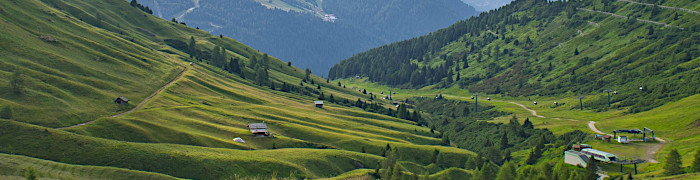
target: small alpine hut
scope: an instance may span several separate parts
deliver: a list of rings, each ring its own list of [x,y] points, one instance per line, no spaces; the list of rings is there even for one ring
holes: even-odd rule
[[[314,101],[315,107],[319,108],[323,108],[324,102],[322,101]]]
[[[130,101],[128,99],[123,96],[119,96],[121,97],[116,98],[114,102],[118,104],[126,104]]]
[[[261,123],[248,123],[248,127],[253,136],[258,137],[266,137],[271,135],[268,130],[268,128],[265,122],[264,121]]]

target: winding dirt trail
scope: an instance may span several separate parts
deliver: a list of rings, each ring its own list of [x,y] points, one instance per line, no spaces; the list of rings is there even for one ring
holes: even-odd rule
[[[538,115],[536,111],[531,109],[530,109],[524,105],[520,104],[516,102],[509,102],[509,103],[517,105],[521,107],[526,110],[531,112],[533,116],[539,117],[542,118],[547,118],[541,115]]]
[[[655,158],[655,156],[659,149],[663,147],[666,143],[666,141],[658,137],[654,138],[660,143],[655,143],[648,146],[644,147],[645,151],[645,160],[646,160],[651,163],[658,163],[658,162]],[[595,122],[593,121],[589,121],[588,125],[591,130],[599,134],[612,135],[612,134],[605,133],[599,130],[595,127]]]
[[[182,77],[185,72],[189,69],[189,66],[183,65],[184,69],[173,79],[169,82],[163,86],[161,87],[146,98],[140,102],[137,106],[127,111],[117,114],[109,116],[112,117],[118,117],[123,115],[128,114],[141,108],[146,103],[150,100],[155,96],[161,92],[167,87],[171,85]],[[66,129],[90,124],[95,122],[97,120],[92,120],[94,121],[91,121],[66,127],[56,128],[57,129]]]

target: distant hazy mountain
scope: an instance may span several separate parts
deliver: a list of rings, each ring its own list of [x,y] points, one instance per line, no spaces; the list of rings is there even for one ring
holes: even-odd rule
[[[192,27],[198,27],[216,35],[221,34],[231,37],[269,54],[302,67],[308,67],[315,73],[320,75],[337,62],[354,54],[380,45],[424,35],[476,14],[476,9],[458,0],[326,0],[322,1],[308,0],[209,0],[205,1],[189,0],[144,0],[139,2],[152,8],[155,15],[168,20],[174,18]],[[336,17],[333,23],[328,21]]]
[[[486,11],[500,7],[509,3],[514,0],[462,0],[463,2],[468,4],[472,6],[478,11]]]

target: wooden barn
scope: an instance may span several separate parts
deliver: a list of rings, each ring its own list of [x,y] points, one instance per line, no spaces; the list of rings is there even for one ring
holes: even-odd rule
[[[258,137],[266,137],[271,135],[268,130],[268,128],[265,122],[264,121],[261,123],[248,123],[248,127],[253,136]]]
[[[117,100],[116,98],[114,102],[118,104],[126,104],[130,101],[128,99],[123,96],[118,97]]]
[[[322,101],[314,101],[315,107],[319,108],[323,108],[324,102]]]

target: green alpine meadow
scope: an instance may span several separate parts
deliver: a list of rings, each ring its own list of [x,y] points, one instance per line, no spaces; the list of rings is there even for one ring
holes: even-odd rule
[[[700,2],[693,0],[578,0],[570,1],[520,0],[485,3],[451,0],[424,1],[406,0],[379,1],[297,0],[176,1],[148,0],[1,0],[0,5],[0,179],[203,179],[264,180],[270,179],[409,180],[473,179],[478,180],[546,179],[560,180],[623,179],[700,179]],[[475,14],[473,6],[482,7],[502,6]],[[341,61],[333,58],[353,55]],[[388,43],[371,49],[362,48]]]

